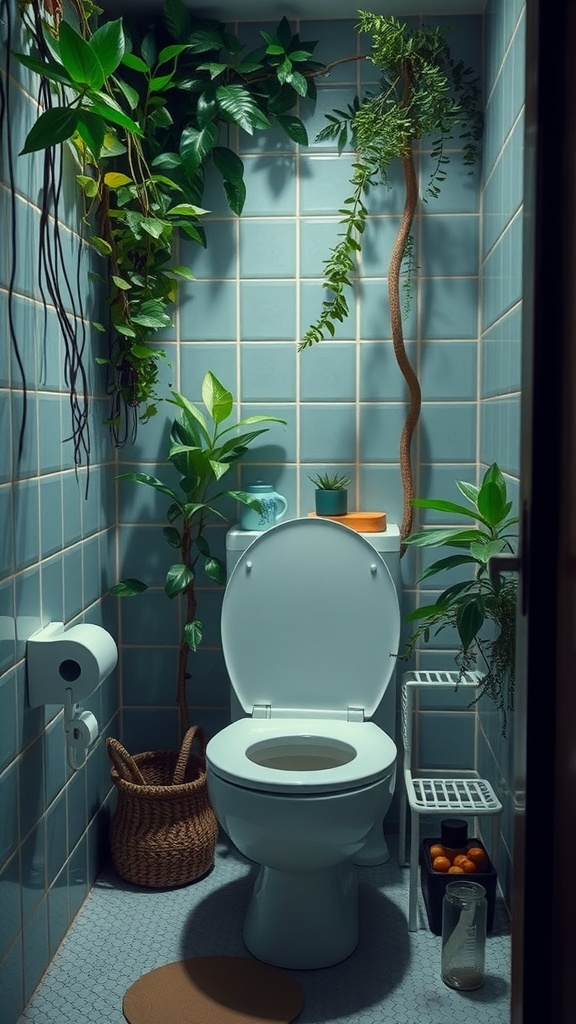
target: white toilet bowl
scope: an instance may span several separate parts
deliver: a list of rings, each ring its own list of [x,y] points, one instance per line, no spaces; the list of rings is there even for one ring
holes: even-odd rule
[[[397,593],[387,568],[364,538],[331,520],[309,520],[286,522],[262,534],[244,553],[233,572],[225,594],[222,618],[223,649],[231,680],[247,717],[231,724],[210,740],[206,751],[208,792],[219,822],[241,852],[261,866],[245,919],[244,938],[248,949],[260,959],[284,968],[313,968],[328,966],[348,957],[358,942],[358,907],[354,858],[362,849],[376,823],[382,821],[392,799],[396,773],[396,748],[392,739],[369,719],[392,675],[400,625]]]

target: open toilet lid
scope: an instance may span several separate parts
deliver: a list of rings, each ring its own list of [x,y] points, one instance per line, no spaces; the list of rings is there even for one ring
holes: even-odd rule
[[[365,718],[371,716],[380,702],[395,669],[400,635],[400,614],[396,589],[387,566],[367,540],[347,527],[331,520],[299,519],[282,523],[261,534],[243,553],[232,572],[224,596],[222,615],[222,642],[224,655],[234,690],[245,712],[250,714],[257,703],[297,711],[346,712],[349,707],[364,709]]]

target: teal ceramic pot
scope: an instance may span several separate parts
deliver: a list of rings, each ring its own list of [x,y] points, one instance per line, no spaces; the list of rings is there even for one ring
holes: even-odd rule
[[[337,516],[347,514],[347,507],[348,491],[345,489],[332,490],[319,488],[315,492],[315,506],[316,514],[322,516]]]
[[[261,513],[242,504],[240,514],[240,525],[243,530],[252,531],[265,531],[278,522],[286,513],[288,504],[287,499],[275,491],[272,485],[258,481],[244,488],[244,492],[258,499],[261,503]]]

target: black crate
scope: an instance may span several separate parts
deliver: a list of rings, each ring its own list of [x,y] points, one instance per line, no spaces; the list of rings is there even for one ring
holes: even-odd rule
[[[424,839],[420,845],[420,873],[422,890],[428,918],[430,929],[435,935],[442,935],[442,905],[446,887],[451,882],[467,880],[477,882],[485,888],[487,904],[487,931],[491,932],[493,927],[496,895],[497,872],[482,842],[477,839],[473,838],[467,841],[463,852],[474,847],[480,847],[486,854],[488,866],[485,871],[477,871],[472,874],[460,875],[433,871],[428,849],[433,845],[439,843],[439,839]]]

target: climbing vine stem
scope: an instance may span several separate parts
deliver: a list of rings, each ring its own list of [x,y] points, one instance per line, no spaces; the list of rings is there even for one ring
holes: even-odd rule
[[[479,84],[471,69],[453,60],[439,28],[413,29],[394,18],[360,10],[359,32],[371,34],[372,46],[367,58],[380,72],[380,90],[355,99],[346,110],[337,109],[327,116],[327,123],[316,138],[336,140],[339,153],[350,143],[356,154],[351,180],[352,192],[340,208],[342,232],[324,263],[324,288],[327,294],[316,321],[308,328],[299,345],[300,351],[336,333],[336,322],[343,322],[349,313],[346,291],[354,286],[353,278],[369,213],[369,194],[375,186],[389,186],[389,168],[394,159],[402,162],[405,198],[401,221],[388,266],[388,290],[390,325],[395,356],[409,389],[409,405],[400,441],[400,459],[404,505],[401,532],[402,542],[411,533],[413,486],[411,445],[420,414],[421,396],[418,378],[408,358],[404,342],[400,286],[402,280],[405,287],[404,314],[409,304],[413,248],[411,231],[419,199],[413,153],[414,144],[431,137],[432,170],[422,199],[438,196],[449,160],[445,147],[457,125],[464,165],[474,164],[482,131]]]

